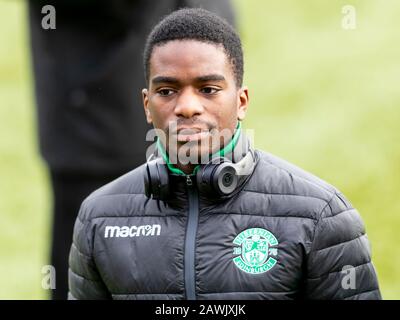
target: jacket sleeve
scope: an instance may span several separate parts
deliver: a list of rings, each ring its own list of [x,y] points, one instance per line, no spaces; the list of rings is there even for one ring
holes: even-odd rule
[[[83,203],[80,211],[75,223],[73,235],[73,242],[70,250],[69,261],[69,269],[68,273],[69,281],[69,289],[68,298],[69,300],[98,299],[110,299],[110,295],[97,270],[93,259],[92,250],[93,246],[92,242],[93,236],[92,238],[91,224],[90,220],[85,220],[85,203]]]
[[[343,299],[366,300],[377,300],[381,299],[376,272],[371,259],[371,249],[364,225],[359,214],[340,193],[336,193],[324,209],[316,225],[314,236],[307,259],[307,274],[305,282],[305,299]]]

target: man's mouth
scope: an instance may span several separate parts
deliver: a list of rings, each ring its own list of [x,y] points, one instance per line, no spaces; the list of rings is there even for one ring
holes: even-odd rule
[[[178,143],[179,142],[183,142],[196,141],[201,140],[209,136],[210,132],[209,130],[196,128],[181,128],[183,129],[178,129],[176,134]]]

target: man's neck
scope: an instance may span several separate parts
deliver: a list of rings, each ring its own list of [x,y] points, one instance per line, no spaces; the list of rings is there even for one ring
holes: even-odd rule
[[[185,164],[182,164],[178,163],[174,166],[183,172],[184,174],[189,175],[193,173],[197,165],[198,164],[193,164],[189,163],[184,165]]]

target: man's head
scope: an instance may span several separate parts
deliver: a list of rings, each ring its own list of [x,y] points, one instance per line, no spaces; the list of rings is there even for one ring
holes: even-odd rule
[[[248,101],[248,95],[247,88],[242,87],[243,73],[243,56],[240,39],[234,29],[225,21],[214,14],[202,9],[183,9],[174,12],[166,17],[153,29],[148,38],[144,53],[145,76],[149,87],[143,90],[143,98],[147,121],[153,124],[156,129],[161,129],[167,136],[167,141],[162,141],[169,154],[177,155],[184,149],[192,154],[201,155],[215,152],[226,143],[226,139],[218,138],[218,144],[214,144],[218,132],[229,132],[231,137],[238,121],[244,119]],[[178,141],[174,144],[168,143],[172,140]]]

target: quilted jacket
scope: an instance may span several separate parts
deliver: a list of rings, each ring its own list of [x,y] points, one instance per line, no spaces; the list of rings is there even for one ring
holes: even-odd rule
[[[315,299],[381,299],[376,273],[371,258],[370,246],[364,225],[358,212],[338,190],[322,180],[275,156],[255,149],[256,161],[253,172],[230,197],[213,198],[199,192],[193,177],[170,173],[170,198],[166,201],[155,200],[146,197],[143,183],[147,168],[143,165],[92,193],[82,204],[74,229],[73,243],[70,253],[70,268],[69,273],[70,299]]]

